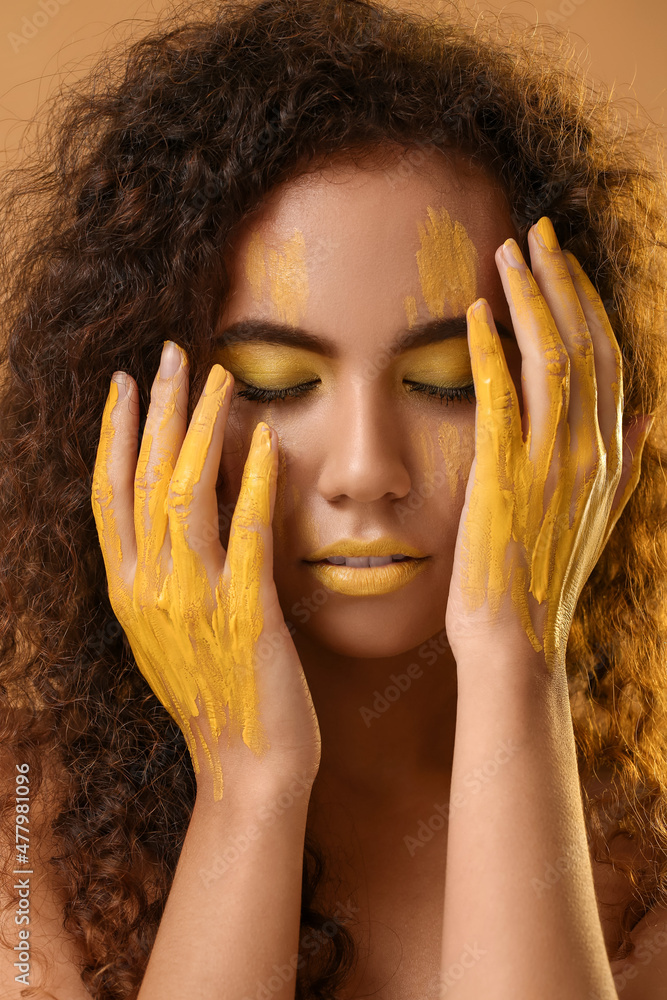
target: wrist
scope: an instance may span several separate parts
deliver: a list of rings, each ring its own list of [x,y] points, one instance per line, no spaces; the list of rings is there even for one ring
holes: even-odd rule
[[[197,778],[196,806],[201,810],[230,809],[253,812],[261,808],[266,809],[268,803],[277,804],[274,810],[278,815],[287,810],[307,811],[314,779],[308,769],[276,770],[262,765],[262,761],[253,764],[223,766],[223,780],[222,797],[216,800],[214,794],[215,783],[210,768],[202,768]]]
[[[452,650],[456,664],[459,694],[469,692],[477,697],[481,691],[514,692],[515,695],[530,699],[534,697],[542,698],[547,694],[551,696],[555,693],[569,697],[565,665],[560,663],[554,668],[546,662],[544,651],[535,651],[524,634],[523,640],[506,636],[490,635],[482,639],[470,640]]]

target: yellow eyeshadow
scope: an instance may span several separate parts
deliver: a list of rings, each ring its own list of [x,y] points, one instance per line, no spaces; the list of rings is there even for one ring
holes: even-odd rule
[[[473,378],[467,337],[457,337],[411,349],[402,354],[398,361],[398,373],[401,380],[409,380],[444,387],[459,387],[472,384]]]
[[[321,377],[322,371],[322,360],[319,355],[304,349],[261,342],[227,344],[216,353],[215,360],[232,373],[236,379],[268,389],[278,389],[292,386]]]

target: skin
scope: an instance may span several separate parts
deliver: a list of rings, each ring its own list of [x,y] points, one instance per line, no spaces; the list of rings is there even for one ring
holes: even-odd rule
[[[379,828],[405,829],[453,788],[502,737],[526,746],[525,719],[539,742],[520,769],[509,765],[499,804],[480,796],[481,814],[455,813],[450,822],[442,964],[454,963],[468,941],[497,931],[497,908],[464,922],[465,900],[494,894],[525,927],[517,982],[529,986],[535,967],[556,983],[540,941],[527,948],[535,910],[493,878],[515,864],[541,871],[553,851],[570,847],[580,860],[574,883],[564,878],[550,894],[542,937],[569,944],[562,913],[584,914],[572,933],[590,946],[570,972],[575,997],[594,987],[609,994],[609,975],[585,845],[564,667],[564,643],[576,598],[637,479],[646,424],[635,422],[622,437],[618,349],[598,298],[572,261],[528,238],[534,278],[507,257],[502,245],[515,233],[504,194],[488,175],[435,153],[397,189],[390,168],[334,163],[274,190],[229,251],[231,289],[217,328],[221,338],[241,320],[290,321],[327,340],[329,353],[262,342],[222,342],[213,358],[234,376],[217,401],[209,445],[202,449],[183,415],[187,370],[156,381],[145,433],[160,442],[139,465],[139,496],[162,487],[168,509],[159,531],[136,513],[136,388],[107,404],[96,471],[94,504],[114,605],[144,672],[169,709],[192,727],[195,754],[213,762],[197,776],[205,798],[219,799],[221,773],[236,786],[256,774],[284,776],[300,768],[312,777],[309,821],[321,843],[335,842],[335,816],[345,811],[360,842],[369,841],[366,875],[378,887],[398,870],[376,837]],[[192,530],[208,581],[198,606],[202,622],[222,611],[218,650],[209,664],[168,665],[145,645],[145,619],[173,574],[195,586],[196,561],[179,576],[168,556]],[[425,554],[422,569],[401,588],[355,596],[325,589],[306,560],[317,548],[344,537],[371,539],[386,535]],[[395,338],[434,316],[459,317],[467,309],[466,337],[398,352]],[[251,654],[255,687],[233,706],[229,688],[238,664],[225,639],[230,621],[237,621]],[[423,671],[385,716],[366,726],[359,709],[416,661]],[[405,390],[407,380],[453,387],[474,380],[479,404],[464,398],[445,406],[431,393]],[[229,572],[236,543],[239,567],[259,566],[255,613],[246,608]],[[277,389],[312,380],[313,392],[272,402],[253,402],[241,394],[251,384]],[[146,590],[141,530],[164,555],[161,578]],[[467,977],[472,997],[492,988],[505,957]],[[215,502],[234,505],[241,496],[241,516],[218,536]],[[252,703],[259,746],[234,725]],[[263,424],[271,426],[271,449],[260,458],[251,446]],[[204,627],[163,608],[192,641]],[[468,875],[470,856],[489,860],[481,886]],[[184,695],[167,683],[171,669],[190,678]],[[508,833],[499,847],[493,821],[505,809]],[[438,270],[452,276],[449,294],[433,289]],[[405,983],[418,984],[420,961],[404,966]],[[537,816],[521,806],[534,783]],[[511,846],[515,831],[527,831],[525,851]],[[179,490],[164,490],[172,459],[176,478]],[[469,308],[469,296],[482,297],[480,319]],[[204,527],[214,524],[216,537],[206,543]],[[201,673],[216,704],[208,708]],[[259,653],[263,638],[271,639],[271,654]],[[434,659],[420,652],[431,639]],[[569,509],[569,526],[554,516]],[[499,340],[501,324],[512,336]]]

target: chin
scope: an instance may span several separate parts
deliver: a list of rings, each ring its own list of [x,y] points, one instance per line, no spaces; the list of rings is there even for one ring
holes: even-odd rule
[[[304,635],[312,644],[320,646],[337,655],[352,658],[389,658],[402,655],[416,648],[444,629],[446,601],[439,608],[430,608],[431,614],[425,614],[424,603],[413,599],[409,601],[396,599],[388,602],[387,597],[347,599],[331,593],[315,610],[310,611],[291,602],[286,606],[281,603],[286,620],[296,627],[295,642],[298,648],[298,634]]]

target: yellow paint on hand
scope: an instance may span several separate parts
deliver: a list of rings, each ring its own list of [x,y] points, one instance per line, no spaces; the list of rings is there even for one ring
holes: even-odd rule
[[[541,354],[550,360],[545,370],[551,377],[545,417],[538,422],[540,435],[531,458],[531,425],[524,444],[516,394],[497,334],[491,329],[483,305],[467,312],[474,344],[473,363],[478,404],[476,418],[476,471],[465,521],[461,550],[463,563],[462,588],[470,611],[487,604],[491,612],[497,615],[507,594],[535,651],[544,650],[545,660],[550,668],[563,663],[575,604],[603,548],[613,495],[620,476],[620,454],[614,442],[607,454],[595,420],[572,455],[568,421],[569,375],[563,378],[558,363],[563,347],[549,311],[534,299],[536,284],[528,269],[508,270],[514,305],[537,330]],[[586,358],[581,352],[572,352],[571,367],[582,366],[580,383],[584,407],[594,413],[596,386],[589,372],[583,377]],[[541,623],[536,632],[528,601],[529,592],[542,610],[533,612]],[[597,447],[603,457],[598,463],[591,459]],[[619,428],[621,420],[621,393],[617,399]],[[620,372],[615,387],[621,384]]]
[[[161,455],[154,484],[140,496],[135,524],[138,558],[131,590],[125,583],[131,568],[122,564],[108,464],[114,431],[111,415],[119,394],[113,382],[103,415],[91,500],[107,573],[111,605],[128,638],[140,671],[185,735],[196,774],[201,772],[192,720],[203,715],[203,723],[197,727],[213,780],[215,800],[223,796],[223,777],[217,743],[225,727],[229,743],[237,735],[258,756],[270,747],[259,720],[254,665],[255,649],[264,624],[259,586],[263,563],[263,542],[256,526],[269,527],[271,478],[273,466],[270,431],[264,422],[255,428],[232,521],[224,577],[211,581],[203,561],[189,544],[191,507],[210,445],[217,416],[230,383],[222,367],[214,364],[170,477],[173,457]],[[154,443],[144,435],[141,452],[141,476],[145,478]],[[168,525],[172,570],[166,567],[162,551]]]

